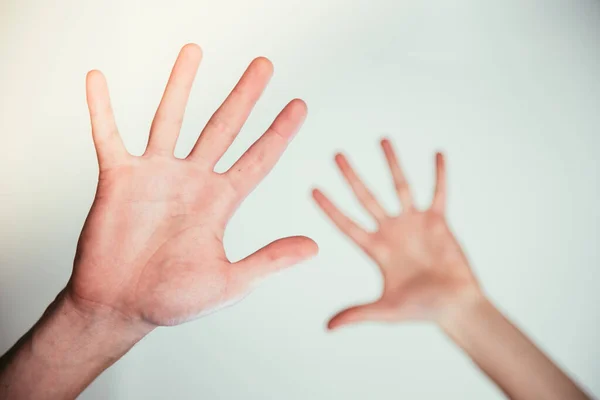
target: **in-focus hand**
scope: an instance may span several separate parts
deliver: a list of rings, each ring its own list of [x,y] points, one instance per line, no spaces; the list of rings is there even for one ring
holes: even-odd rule
[[[123,145],[112,113],[106,81],[99,71],[91,71],[87,77],[87,97],[100,171],[96,196],[80,237],[72,277],[65,291],[69,299],[82,311],[109,310],[132,321],[151,326],[179,324],[229,304],[243,297],[255,283],[272,273],[314,255],[317,251],[316,243],[305,237],[292,237],[278,240],[240,261],[230,262],[226,256],[222,242],[226,224],[241,202],[273,167],[304,120],[307,112],[304,101],[294,99],[278,115],[270,127],[229,170],[223,173],[214,173],[214,166],[236,137],[273,73],[272,64],[266,58],[257,58],[250,65],[226,100],[210,119],[188,157],[182,160],[173,156],[189,94],[202,54],[198,45],[185,45],[179,54],[152,124],[147,149],[141,157],[130,156]]]
[[[418,210],[415,206],[409,187],[389,141],[385,138],[381,144],[390,168],[396,189],[403,210],[398,216],[389,216],[353,170],[344,156],[338,153],[335,158],[336,163],[359,201],[377,222],[379,228],[374,232],[368,232],[346,216],[319,190],[312,191],[315,201],[336,226],[372,258],[379,267],[384,279],[383,293],[379,299],[373,303],[352,307],[339,313],[331,319],[328,326],[333,329],[342,325],[366,321],[438,320],[462,302],[480,295],[479,287],[470,269],[468,262],[445,219],[446,194],[446,178],[444,159],[440,153],[436,154],[436,187],[432,205],[425,210]]]

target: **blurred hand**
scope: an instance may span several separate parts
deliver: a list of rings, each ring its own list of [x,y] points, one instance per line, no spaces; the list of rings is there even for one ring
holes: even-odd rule
[[[214,173],[214,166],[236,137],[272,75],[273,65],[263,57],[253,61],[229,96],[208,122],[191,153],[184,159],[175,158],[173,153],[182,122],[187,101],[202,54],[199,46],[190,44],[181,49],[151,127],[148,147],[141,157],[130,156],[123,145],[114,120],[105,79],[99,71],[91,71],[87,77],[87,98],[91,119],[93,137],[99,161],[99,181],[94,202],[80,237],[72,277],[66,289],[67,297],[83,312],[111,310],[132,321],[153,326],[178,324],[207,313],[243,297],[255,283],[270,274],[314,255],[317,251],[316,243],[305,237],[292,237],[278,240],[240,261],[231,263],[226,257],[222,240],[227,222],[241,202],[273,167],[304,120],[307,110],[303,100],[292,100],[279,114],[270,127],[226,173]]]
[[[359,201],[379,225],[376,232],[368,232],[346,216],[319,190],[312,191],[315,201],[336,226],[372,258],[379,267],[384,279],[383,293],[379,299],[373,303],[352,307],[339,313],[330,320],[328,327],[333,329],[343,325],[366,321],[438,320],[461,302],[480,294],[479,286],[471,271],[466,258],[449,228],[445,218],[446,194],[446,178],[444,158],[439,152],[436,156],[437,181],[432,205],[425,210],[417,210],[408,185],[389,141],[384,139],[381,144],[390,168],[398,196],[402,206],[402,212],[396,216],[389,216],[357,175],[343,155],[337,154],[334,160]]]

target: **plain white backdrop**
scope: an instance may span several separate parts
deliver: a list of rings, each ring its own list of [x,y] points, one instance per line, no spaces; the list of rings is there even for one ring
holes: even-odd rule
[[[271,278],[239,305],[181,327],[157,329],[88,388],[82,399],[380,399],[497,399],[503,396],[479,370],[433,326],[422,324],[357,326],[326,334],[325,321],[340,308],[376,298],[381,282],[374,265],[326,220],[309,199],[314,184],[325,189],[342,208],[364,224],[372,226],[333,166],[333,152],[343,150],[392,213],[399,209],[377,140],[386,135],[393,139],[420,205],[427,205],[433,188],[433,153],[439,149],[447,154],[449,179],[449,219],[487,292],[497,305],[566,370],[596,396],[600,395],[599,222],[598,152],[600,145],[600,5],[596,0],[482,1],[307,0],[81,1],[4,0],[0,2],[0,354],[10,347],[37,319],[68,279],[78,235],[94,195],[97,169],[85,101],[84,80],[87,70],[100,68],[107,76],[117,120],[126,145],[133,154],[142,154],[152,117],[178,51],[186,42],[196,42],[204,48],[204,58],[191,97],[177,152],[184,157],[209,117],[231,89],[252,58],[263,54],[275,63],[275,76],[249,121],[219,166],[226,169],[267,127],[275,115],[291,98],[302,97],[308,104],[309,118],[281,161],[232,219],[225,238],[228,255],[235,260],[280,236],[304,233],[320,243],[320,256]]]

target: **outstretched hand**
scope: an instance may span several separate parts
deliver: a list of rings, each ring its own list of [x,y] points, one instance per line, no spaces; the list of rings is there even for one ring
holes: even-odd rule
[[[214,173],[214,166],[236,137],[272,75],[273,67],[269,60],[259,57],[252,62],[231,93],[211,118],[187,158],[178,160],[173,154],[191,87],[202,55],[198,45],[185,45],[179,54],[152,124],[147,149],[141,157],[130,156],[122,143],[111,108],[107,86],[103,75],[95,70],[87,75],[87,97],[100,172],[96,196],[80,237],[72,277],[66,289],[67,296],[83,313],[99,309],[113,311],[133,322],[148,326],[175,325],[207,313],[240,299],[260,280],[272,273],[314,255],[317,251],[316,243],[305,237],[291,237],[278,240],[240,261],[230,262],[226,256],[222,240],[227,222],[242,201],[273,167],[304,120],[307,112],[305,103],[298,99],[291,101],[275,119],[270,127],[229,170],[223,173]]]
[[[384,284],[381,297],[375,302],[346,309],[333,317],[328,325],[331,330],[343,325],[366,321],[438,320],[459,303],[479,293],[479,287],[464,254],[449,228],[445,218],[446,198],[446,176],[444,158],[440,153],[436,154],[436,188],[431,206],[425,210],[418,210],[415,206],[408,184],[401,169],[390,142],[386,138],[381,144],[392,174],[396,191],[402,206],[402,212],[396,216],[389,216],[354,171],[344,156],[339,154],[334,157],[337,165],[359,201],[377,222],[379,228],[374,232],[368,232],[345,215],[319,190],[312,191],[315,201],[336,226],[352,240],[376,262],[383,276]]]

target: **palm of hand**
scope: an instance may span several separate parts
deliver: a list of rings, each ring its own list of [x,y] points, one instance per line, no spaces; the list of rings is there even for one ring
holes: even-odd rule
[[[389,317],[393,319],[407,318],[422,319],[435,318],[437,312],[452,302],[464,287],[473,283],[473,276],[468,268],[466,258],[442,217],[430,211],[421,212],[409,211],[384,223],[380,230],[374,234],[373,241],[378,243],[383,250],[383,256],[379,263],[384,279],[384,285],[381,301],[383,305],[388,304],[393,310]]]
[[[444,216],[445,200],[445,170],[442,155],[437,155],[437,184],[433,204],[428,210],[420,211],[414,208],[408,186],[389,142],[384,140],[382,145],[388,161],[404,211],[398,216],[388,216],[342,155],[336,156],[336,161],[341,171],[362,204],[378,222],[378,229],[374,232],[367,232],[344,215],[318,189],[313,194],[318,204],[334,223],[367,253],[378,264],[384,283],[381,297],[373,303],[352,307],[337,314],[328,324],[331,329],[347,324],[365,321],[396,321],[410,319],[436,319],[461,296],[477,288],[477,283],[468,266],[468,262],[447,224]]]
[[[270,273],[315,254],[317,245],[305,236],[280,239],[242,260],[232,263],[226,257],[222,241],[227,222],[241,201],[270,170],[286,147],[288,141],[298,129],[306,113],[305,104],[297,100],[291,102],[277,117],[268,131],[224,174],[213,172],[214,165],[235,137],[266,84],[272,67],[266,59],[257,59],[250,66],[232,93],[211,119],[191,153],[186,159],[177,159],[172,154],[191,86],[201,55],[198,46],[188,45],[182,51],[175,65],[153,124],[146,153],[138,158],[126,153],[115,127],[104,79],[98,72],[88,74],[88,97],[94,138],[100,165],[100,176],[95,200],[80,237],[73,276],[68,286],[71,297],[83,304],[110,308],[130,318],[155,325],[174,325],[207,313],[238,300],[249,291],[254,283]]]

